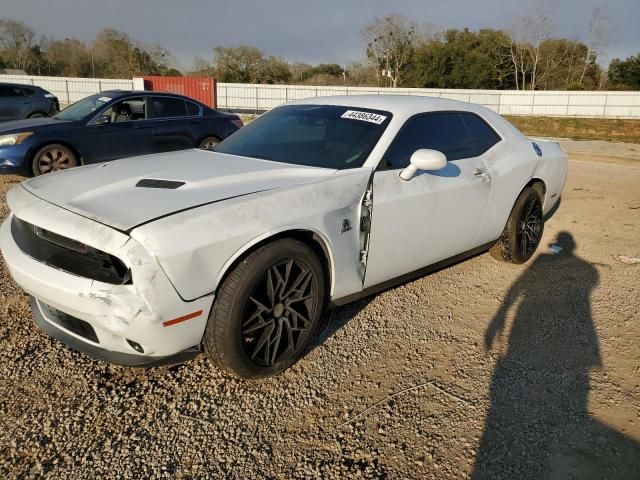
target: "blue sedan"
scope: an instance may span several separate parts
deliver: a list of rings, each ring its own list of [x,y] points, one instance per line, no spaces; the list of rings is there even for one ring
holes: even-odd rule
[[[0,174],[41,175],[49,172],[87,164],[108,161],[131,156],[193,148],[213,149],[216,144],[243,126],[242,121],[235,115],[217,111],[189,98],[175,94],[148,92],[107,91],[90,96],[71,105],[53,117],[13,121],[0,124]]]

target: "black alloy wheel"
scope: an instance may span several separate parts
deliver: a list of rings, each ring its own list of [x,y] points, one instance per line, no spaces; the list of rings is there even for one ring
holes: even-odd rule
[[[520,256],[523,258],[529,258],[535,250],[539,243],[541,238],[543,221],[542,206],[539,198],[532,194],[528,199],[518,224],[516,235]]]
[[[531,186],[524,188],[516,200],[509,216],[502,234],[490,251],[491,255],[498,260],[518,264],[526,262],[534,253],[541,241],[544,228],[543,202],[544,192],[544,187],[540,182]]]
[[[282,238],[261,246],[247,255],[228,273],[216,292],[215,298],[204,335],[204,346],[211,359],[221,368],[243,378],[262,378],[278,374],[293,364],[303,355],[320,319],[325,303],[325,273],[319,258],[311,247],[302,241],[292,238]]]
[[[259,280],[248,299],[245,309],[241,331],[243,348],[252,361],[263,367],[269,367],[299,351],[299,347],[310,332],[318,292],[317,281],[308,265],[300,260],[286,259],[270,267]]]

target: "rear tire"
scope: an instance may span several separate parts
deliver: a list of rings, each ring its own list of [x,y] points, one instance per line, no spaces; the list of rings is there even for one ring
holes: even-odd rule
[[[210,136],[203,139],[200,143],[198,147],[199,148],[205,150],[210,150],[210,151],[214,150],[215,146],[221,141],[220,139],[214,136]]]
[[[77,157],[70,149],[63,145],[59,144],[49,144],[40,149],[34,156],[32,162],[32,171],[35,176],[41,175],[55,171],[62,170],[75,167],[79,165]]]
[[[304,352],[318,324],[324,305],[325,286],[323,269],[319,260],[311,248],[298,240],[286,238],[259,247],[240,262],[228,275],[217,292],[204,335],[204,345],[209,357],[221,368],[242,378],[251,379],[268,377],[278,374],[296,362]]]
[[[539,245],[544,229],[544,220],[542,212],[542,194],[537,185],[532,187],[526,187],[517,199],[511,212],[504,230],[498,241],[490,250],[492,257],[501,261],[517,264],[521,264],[529,260]]]

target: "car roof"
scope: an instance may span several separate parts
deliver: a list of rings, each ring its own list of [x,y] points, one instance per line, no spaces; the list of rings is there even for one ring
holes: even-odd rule
[[[190,97],[181,94],[169,92],[165,92],[145,90],[123,90],[116,89],[112,90],[104,90],[95,94],[110,94],[114,96],[146,95],[163,96],[175,96],[195,101],[198,101]]]
[[[7,86],[25,88],[30,88],[35,89],[42,90],[42,88],[36,85],[27,84],[23,84],[8,82],[0,82],[0,86]]]
[[[296,100],[288,103],[287,105],[333,105],[374,110],[380,110],[390,112],[396,120],[403,122],[410,117],[419,114],[431,112],[454,111],[472,112],[485,119],[503,136],[509,135],[522,136],[520,132],[509,122],[492,109],[477,104],[456,100],[420,95],[342,95],[338,96],[326,96]]]
[[[121,90],[115,89],[113,90],[105,90],[93,95],[97,95],[104,94],[109,95],[113,99],[132,96],[145,95],[161,96],[174,97],[178,97],[183,99],[188,100],[201,106],[211,109],[212,108],[198,100],[184,95],[170,92],[164,92],[145,90]]]
[[[342,95],[340,96],[325,96],[298,100],[288,103],[292,104],[336,105],[388,111],[394,114],[400,114],[411,115],[431,111],[445,111],[449,110],[466,111],[489,110],[484,107],[470,103],[456,100],[444,99],[436,97],[412,95]]]

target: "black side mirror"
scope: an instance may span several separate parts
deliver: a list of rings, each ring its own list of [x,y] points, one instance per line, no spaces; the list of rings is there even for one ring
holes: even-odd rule
[[[111,122],[111,117],[108,115],[104,115],[102,116],[97,118],[95,122],[96,125],[103,125],[110,124]]]

